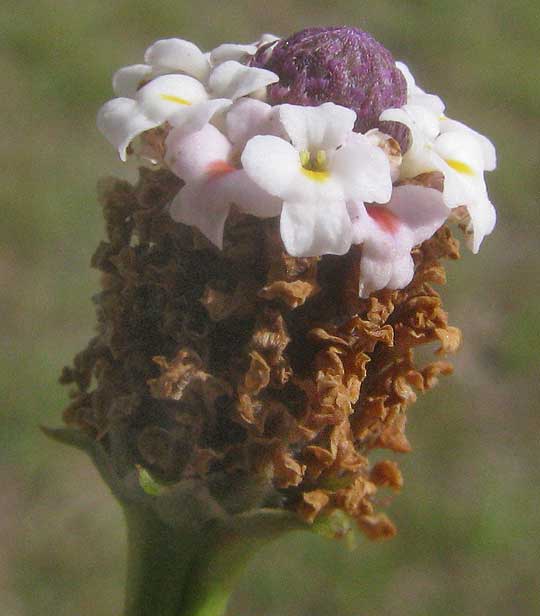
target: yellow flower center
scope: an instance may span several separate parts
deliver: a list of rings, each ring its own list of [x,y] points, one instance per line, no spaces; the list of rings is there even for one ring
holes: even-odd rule
[[[160,96],[163,100],[174,103],[187,106],[190,106],[192,103],[186,99],[173,95],[165,94],[161,94]]]
[[[326,181],[331,176],[327,168],[327,161],[326,152],[323,150],[318,150],[315,152],[311,152],[304,150],[300,152],[301,171],[304,175],[313,181],[322,182]]]
[[[467,164],[463,162],[458,160],[454,160],[450,159],[445,162],[452,168],[458,172],[463,174],[472,176],[475,175],[474,170]]]

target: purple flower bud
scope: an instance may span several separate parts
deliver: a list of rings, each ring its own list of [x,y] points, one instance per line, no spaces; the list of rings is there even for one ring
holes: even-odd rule
[[[316,27],[303,30],[277,42],[262,47],[250,62],[254,66],[268,69],[279,75],[280,81],[267,87],[268,101],[272,104],[290,103],[300,105],[319,105],[325,102],[331,102],[353,109],[357,114],[355,130],[362,132],[378,127],[397,139],[403,150],[407,149],[408,131],[403,125],[388,122],[379,123],[378,117],[385,109],[399,107],[406,103],[407,93],[406,82],[389,51],[378,42],[368,33],[353,27]]]

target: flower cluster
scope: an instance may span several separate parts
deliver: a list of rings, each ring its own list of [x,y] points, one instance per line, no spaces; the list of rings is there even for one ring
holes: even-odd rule
[[[359,292],[362,298],[382,288],[401,289],[409,284],[415,272],[411,249],[433,236],[457,207],[466,208],[468,219],[466,231],[473,252],[477,252],[483,237],[492,231],[496,214],[487,194],[483,173],[495,168],[495,150],[489,140],[461,123],[446,117],[441,99],[420,89],[406,66],[397,61],[368,34],[354,28],[312,28],[281,40],[269,34],[249,45],[223,44],[207,54],[190,42],[180,39],[159,40],[146,50],[145,63],[126,67],[114,74],[113,87],[118,97],[106,103],[98,113],[98,126],[125,161],[130,152],[171,170],[184,183],[168,209],[174,221],[197,227],[217,248],[223,248],[224,228],[232,209],[261,219],[279,217],[280,238],[289,256],[304,258],[347,254],[353,245],[361,246]]]
[[[196,588],[192,571],[204,571],[204,557],[225,540],[241,556],[278,528],[312,528],[326,536],[344,537],[354,523],[373,541],[395,535],[394,523],[381,511],[381,490],[400,491],[403,479],[397,462],[371,454],[372,450],[406,453],[411,448],[406,435],[407,409],[453,368],[445,357],[458,349],[462,333],[451,325],[435,286],[445,282],[444,259],[459,259],[459,246],[446,222],[458,221],[475,253],[495,223],[482,173],[495,167],[495,151],[488,139],[445,115],[441,99],[420,89],[406,66],[396,61],[371,35],[354,28],[309,28],[282,40],[268,34],[250,45],[223,44],[207,54],[183,39],[159,40],[148,48],[142,64],[125,67],[113,76],[116,97],[99,110],[98,126],[123,159],[143,161],[136,184],[108,177],[99,188],[106,232],[91,261],[100,274],[101,291],[93,296],[98,318],[95,335],[62,374],[60,382],[71,387],[70,402],[63,415],[67,428],[49,432],[59,440],[88,451],[114,495],[136,515],[137,532],[128,534],[145,542],[144,557],[160,565],[151,543],[159,523],[159,550],[171,539],[168,559],[181,544],[181,570],[190,572],[177,588]],[[139,534],[142,519],[151,521],[152,536]],[[213,570],[222,593],[221,569]],[[167,592],[160,605],[171,606]]]

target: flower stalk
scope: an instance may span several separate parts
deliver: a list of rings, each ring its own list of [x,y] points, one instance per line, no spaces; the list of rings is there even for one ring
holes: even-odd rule
[[[310,530],[318,532],[317,528],[307,524],[292,512],[268,508],[259,508],[233,515],[226,513],[216,505],[201,486],[194,485],[166,487],[156,482],[148,473],[139,470],[137,480],[132,473],[121,478],[109,462],[103,448],[74,430],[42,428],[44,433],[58,442],[76,447],[89,455],[101,476],[123,509],[127,530],[127,571],[124,610],[123,616],[220,616],[225,612],[228,601],[240,577],[254,555],[267,544],[291,532]],[[340,521],[332,530],[331,536],[341,536],[349,531],[348,523]],[[181,511],[177,506],[179,501],[183,503]]]
[[[186,579],[185,594],[183,607],[178,616],[219,616],[224,613],[229,598],[243,572],[251,559],[261,548],[288,533],[308,529],[307,525],[291,513],[272,510],[260,511],[233,517],[231,520],[211,523],[204,533],[205,539],[196,555]]]
[[[174,527],[161,520],[151,508],[130,505],[124,507],[128,533],[128,566],[124,616],[220,616],[224,613],[230,596],[252,556],[265,545],[289,532],[307,529],[307,525],[289,512],[263,510],[208,523],[198,530]]]
[[[182,607],[185,590],[185,581],[201,537],[191,532],[182,532],[169,526],[159,519],[152,510],[127,505],[124,509],[127,526],[128,548],[127,578],[124,616],[179,616],[184,613]],[[219,616],[220,612],[214,612]]]

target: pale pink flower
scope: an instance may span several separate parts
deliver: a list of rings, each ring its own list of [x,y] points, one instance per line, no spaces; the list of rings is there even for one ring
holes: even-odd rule
[[[399,289],[404,288],[412,279],[414,272],[414,265],[411,253],[412,248],[432,236],[444,223],[451,211],[444,204],[442,194],[435,189],[413,185],[405,185],[394,188],[390,201],[384,205],[364,205],[360,203],[349,204],[349,210],[353,223],[353,243],[362,245],[359,292],[361,297],[367,297],[373,292],[384,288]]]

